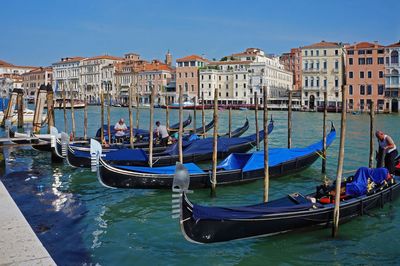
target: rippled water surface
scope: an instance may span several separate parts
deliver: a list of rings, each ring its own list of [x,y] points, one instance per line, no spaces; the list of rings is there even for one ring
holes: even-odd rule
[[[8,150],[7,174],[1,178],[33,228],[56,262],[61,265],[72,265],[88,263],[98,263],[102,265],[211,265],[300,264],[398,264],[400,240],[400,200],[340,226],[339,237],[335,239],[330,238],[330,229],[309,230],[263,238],[208,245],[198,245],[187,242],[181,234],[178,221],[171,218],[171,192],[167,190],[122,190],[103,188],[90,170],[70,168],[66,163],[51,164],[50,154],[25,148]],[[344,171],[349,171],[368,164],[369,144],[369,117],[365,115],[348,115]],[[198,190],[189,197],[196,203],[223,205],[252,204],[262,201],[263,182],[259,181],[245,185],[217,188],[217,198],[210,199],[208,190]],[[321,179],[319,160],[309,168],[297,174],[270,180],[270,198],[276,198],[296,191],[306,193],[314,189]],[[322,114],[295,112],[293,116],[293,147],[301,147],[322,139]],[[275,128],[270,137],[270,147],[285,147],[287,142],[286,112],[271,112],[275,121]],[[378,115],[375,128],[387,131],[400,146],[400,115]],[[335,179],[339,140],[339,136],[328,151],[327,176]],[[241,127],[247,115],[252,125],[246,135],[254,132],[254,111],[233,111],[233,128]],[[89,134],[93,136],[100,125],[99,107],[89,107]],[[123,108],[111,108],[113,125],[121,116],[129,123],[128,110]],[[228,111],[220,111],[220,133],[228,131]],[[83,110],[76,111],[78,135],[83,135]],[[149,111],[141,108],[141,129],[148,126]],[[63,111],[56,110],[56,124],[60,130],[64,130]],[[329,114],[328,119],[333,121],[339,132],[340,128],[340,114]],[[155,120],[165,121],[165,110],[155,109]],[[177,122],[177,111],[173,110],[171,114],[171,123]],[[206,111],[206,123],[212,119],[212,111]],[[200,126],[201,115],[197,112],[197,126]],[[262,115],[260,111],[260,128]],[[191,111],[185,111],[185,116]]]

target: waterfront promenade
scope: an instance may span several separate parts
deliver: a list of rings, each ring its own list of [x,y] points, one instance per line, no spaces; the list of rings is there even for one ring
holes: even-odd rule
[[[0,265],[56,265],[51,257],[34,232],[13,200],[2,182],[0,180],[0,211],[1,215],[0,222]]]

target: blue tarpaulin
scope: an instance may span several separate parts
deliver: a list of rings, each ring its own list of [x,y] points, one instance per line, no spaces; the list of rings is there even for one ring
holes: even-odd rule
[[[368,180],[369,177],[375,184],[379,185],[385,180],[388,174],[388,170],[385,168],[378,168],[374,169],[365,167],[362,167],[357,170],[356,174],[355,174],[352,182],[346,184],[346,195],[355,196],[355,197],[359,196],[364,195],[367,193]]]
[[[0,98],[0,111],[3,111],[7,109],[8,105],[9,99],[6,99]]]
[[[102,158],[108,161],[119,161],[130,160],[133,158],[137,161],[142,161],[146,162],[148,161],[148,157],[145,151],[141,149],[119,149],[121,150],[112,151],[105,153],[104,153]]]
[[[264,151],[260,151],[250,154],[246,154],[234,153],[230,155],[223,161],[218,165],[218,168],[227,170],[238,169],[242,169],[244,172],[256,170],[264,168]],[[288,161],[304,156],[317,152],[322,150],[323,143],[320,141],[304,148],[293,148],[289,149],[285,148],[272,148],[268,150],[269,158],[269,166],[274,166],[284,162]],[[336,136],[336,131],[333,131],[328,134],[327,139],[327,147],[332,143]]]
[[[175,172],[176,165],[170,166],[156,167],[150,168],[151,167],[131,166],[123,166],[119,165],[115,167],[118,167],[119,169],[123,169],[136,172],[148,173],[163,174],[169,174],[173,175]],[[185,163],[187,164],[183,164],[186,168],[188,170],[189,174],[200,174],[205,172],[195,164],[193,163]]]

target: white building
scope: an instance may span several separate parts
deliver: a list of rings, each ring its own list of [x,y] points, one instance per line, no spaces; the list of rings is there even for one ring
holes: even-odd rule
[[[83,86],[85,95],[87,101],[93,103],[99,102],[100,97],[100,93],[105,83],[102,80],[102,68],[111,64],[123,61],[125,58],[121,58],[107,55],[102,55],[104,56],[99,56],[83,59],[80,64],[80,68],[81,86]],[[109,78],[106,79],[109,80]]]
[[[341,88],[343,83],[344,67],[343,68],[344,52],[343,46],[341,43],[320,41],[321,42],[306,46],[301,48],[303,65],[302,70],[302,105],[309,110],[314,110],[318,107],[322,107],[324,103],[324,91],[327,91],[328,103],[328,108],[340,109],[342,100],[341,97]]]
[[[63,98],[62,93],[65,89],[66,97],[68,98],[72,97],[70,96],[71,89],[75,98],[83,100],[85,95],[80,82],[80,62],[85,58],[81,57],[66,57],[68,58],[63,58],[58,62],[52,64],[53,72],[53,88],[56,93],[56,97]]]
[[[385,52],[386,59],[385,60],[385,84],[386,82],[385,89],[385,98],[388,98],[388,100],[386,108],[391,112],[399,112],[400,90],[400,42],[398,42],[387,46]]]
[[[261,88],[266,87],[268,91],[267,93],[270,104],[282,104],[287,98],[287,91],[292,89],[293,78],[292,73],[285,70],[277,57],[266,56],[262,50],[255,48],[248,48],[245,52],[231,55],[223,58],[217,62],[210,62],[206,69],[200,69],[200,91],[204,92],[205,104],[212,104],[214,99],[214,89],[218,88],[218,103],[227,105],[232,104],[254,104],[254,97],[256,91],[259,99],[258,102],[262,105],[263,92]]]

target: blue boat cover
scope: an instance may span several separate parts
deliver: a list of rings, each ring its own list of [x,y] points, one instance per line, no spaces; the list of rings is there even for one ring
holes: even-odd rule
[[[264,151],[260,151],[250,154],[234,153],[230,155],[218,165],[218,169],[232,170],[235,169],[241,169],[245,172],[256,170],[264,168]],[[279,164],[285,162],[320,151],[322,150],[323,146],[322,140],[309,146],[304,148],[293,148],[289,149],[285,148],[272,148],[268,150],[269,158],[269,166],[274,166]],[[331,131],[327,137],[327,147],[332,143],[336,136],[336,131]]]
[[[146,153],[143,149],[137,149],[123,148],[125,149],[121,149],[104,153],[102,158],[108,161],[119,161],[130,160],[134,159],[136,161],[141,161],[146,162],[148,161],[148,157]]]
[[[269,203],[263,203],[255,205],[238,207],[217,207],[201,206],[193,203],[193,218],[197,221],[201,219],[206,220],[218,220],[241,219],[248,219],[260,217],[264,215],[303,211],[309,210],[314,205],[310,202],[299,204],[290,204],[278,206],[269,206]]]
[[[146,153],[143,149],[135,149],[123,148],[116,146],[112,146],[108,149],[102,151],[102,155],[104,160],[117,161],[131,160],[148,162],[148,157]],[[77,157],[86,158],[90,158],[90,151],[86,151],[78,150],[74,149],[74,156]],[[75,145],[70,145],[73,146]]]
[[[382,183],[386,178],[388,175],[388,170],[385,168],[377,168],[373,169],[373,168],[362,167],[357,170],[356,174],[355,174],[352,182],[346,184],[346,194],[355,197],[367,194],[368,178],[371,178],[374,183],[378,185]]]
[[[148,167],[134,166],[124,166],[118,165],[114,167],[116,167],[120,169],[123,169],[136,172],[148,173],[163,174],[168,174],[173,175],[175,172],[176,165],[170,166],[154,167],[152,168]],[[205,172],[195,164],[193,163],[186,163],[184,164],[183,164],[189,172],[189,174],[201,174]]]
[[[7,109],[8,105],[9,99],[6,99],[0,98],[0,111],[3,111]]]

